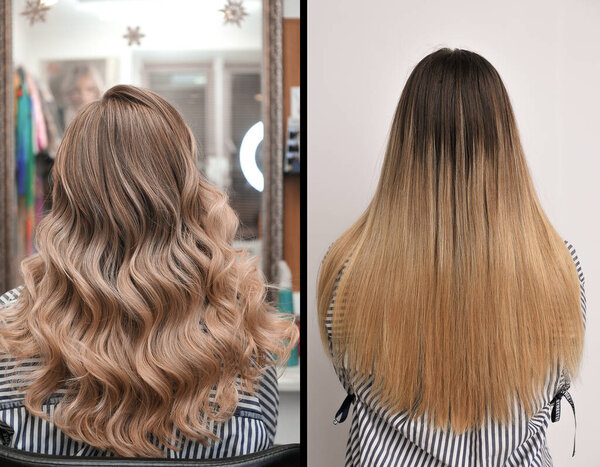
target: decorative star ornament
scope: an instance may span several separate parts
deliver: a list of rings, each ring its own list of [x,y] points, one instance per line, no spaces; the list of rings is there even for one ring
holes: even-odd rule
[[[220,10],[218,10],[224,14],[224,24],[235,24],[239,27],[241,27],[241,22],[243,21],[244,17],[248,15],[243,5],[243,0],[236,1],[234,0],[228,0],[224,7]]]
[[[128,27],[127,26],[128,32],[122,36],[128,40],[128,46],[131,46],[134,42],[138,44],[139,45],[141,45],[140,39],[146,35],[140,32],[140,28],[141,27],[137,26],[134,28]]]
[[[37,22],[45,22],[46,14],[50,7],[42,3],[42,0],[27,0],[26,3],[25,10],[20,13],[25,16],[29,19],[30,26]]]

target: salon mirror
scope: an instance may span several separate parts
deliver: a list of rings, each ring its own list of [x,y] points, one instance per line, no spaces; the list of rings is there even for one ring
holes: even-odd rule
[[[262,258],[263,270],[270,281],[278,283],[278,262],[282,257],[282,157],[283,153],[282,74],[282,2],[269,0],[15,0],[5,3],[5,12],[12,22],[5,22],[4,36],[10,35],[13,50],[5,50],[6,60],[12,55],[13,76],[4,75],[11,80],[24,80],[31,88],[31,98],[41,110],[33,119],[34,129],[48,137],[35,138],[32,149],[19,146],[20,133],[32,130],[17,119],[15,138],[17,153],[14,167],[4,160],[3,182],[10,191],[16,183],[16,199],[6,192],[4,202],[7,222],[3,252],[5,289],[15,283],[18,263],[32,252],[35,227],[48,208],[48,177],[64,130],[80,108],[116,84],[130,84],[151,89],[165,98],[179,110],[194,133],[199,149],[198,166],[215,185],[226,192],[241,221],[235,244]],[[31,158],[35,167],[33,177],[26,179],[23,167]],[[11,179],[10,172],[17,171],[17,179]]]
[[[173,104],[181,113],[194,134],[199,150],[198,166],[215,185],[228,193],[232,205],[241,220],[235,245],[263,258],[263,270],[271,280],[276,280],[278,271],[273,265],[281,256],[281,210],[270,208],[281,204],[281,200],[271,196],[272,188],[281,184],[281,163],[271,171],[267,164],[281,161],[269,157],[269,141],[264,141],[264,127],[279,131],[280,125],[263,122],[272,115],[271,106],[279,107],[280,96],[263,95],[268,83],[281,78],[268,75],[269,60],[281,56],[281,50],[270,53],[270,45],[277,46],[281,41],[271,39],[269,21],[281,23],[281,14],[269,15],[277,3],[260,0],[228,1],[162,0],[13,0],[12,5],[12,56],[18,94],[20,81],[24,81],[35,114],[31,122],[23,122],[23,112],[16,112],[16,168],[17,216],[10,216],[10,225],[16,225],[15,248],[10,250],[11,260],[18,265],[23,258],[32,253],[35,228],[49,206],[49,174],[64,130],[79,110],[90,101],[99,99],[106,90],[116,84],[132,84],[153,90]],[[22,132],[30,132],[29,124],[35,126],[33,148],[22,144]],[[32,159],[35,174],[28,176],[26,166]]]

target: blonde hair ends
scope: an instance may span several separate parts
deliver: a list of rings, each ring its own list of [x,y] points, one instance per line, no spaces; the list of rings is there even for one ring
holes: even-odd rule
[[[217,438],[212,427],[230,418],[238,403],[238,387],[251,393],[275,353],[283,365],[297,339],[297,329],[287,316],[277,313],[266,301],[266,286],[260,271],[247,254],[231,247],[239,223],[224,194],[210,185],[196,169],[197,151],[193,135],[178,112],[157,93],[133,86],[119,85],[108,90],[101,99],[85,106],[67,129],[59,149],[53,171],[52,209],[40,224],[36,235],[37,253],[21,262],[25,286],[13,308],[4,311],[0,335],[1,349],[20,360],[38,356],[42,359],[27,381],[25,403],[30,413],[49,419],[42,406],[50,395],[62,388],[66,391],[51,420],[68,436],[122,456],[163,457],[165,452],[149,438],[178,450],[183,436],[206,444]]]
[[[520,405],[531,417],[549,376],[565,368],[573,378],[577,373],[583,347],[583,327],[578,276],[570,253],[542,210],[529,174],[508,94],[495,68],[481,56],[464,50],[440,49],[424,58],[413,70],[402,93],[392,125],[381,176],[374,196],[364,215],[333,244],[321,266],[318,284],[318,308],[322,338],[327,341],[325,319],[342,268],[332,318],[332,346],[335,363],[341,366],[343,358],[354,374],[373,377],[373,389],[388,408],[423,417],[437,427],[460,432],[483,425],[489,419],[507,423]]]

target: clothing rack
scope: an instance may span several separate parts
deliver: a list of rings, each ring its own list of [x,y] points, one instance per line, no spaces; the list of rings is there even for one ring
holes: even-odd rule
[[[17,234],[18,262],[35,252],[34,239],[35,230],[44,215],[50,208],[50,194],[49,175],[63,133],[58,124],[56,105],[51,93],[45,85],[36,79],[22,66],[18,66],[14,74],[15,116],[15,146],[17,201]]]

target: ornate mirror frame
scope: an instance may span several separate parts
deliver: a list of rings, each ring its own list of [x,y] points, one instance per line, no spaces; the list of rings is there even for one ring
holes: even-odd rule
[[[283,9],[282,0],[263,0],[263,64],[262,71],[263,118],[265,129],[265,135],[262,146],[263,154],[263,170],[265,182],[262,201],[263,205],[262,235],[263,249],[263,270],[269,282],[277,284],[278,278],[278,266],[283,254],[283,173],[282,168],[283,146],[283,116],[282,23]],[[16,232],[17,202],[15,195],[14,121],[14,100],[12,46],[12,9],[13,5],[11,0],[0,0],[0,187],[0,294],[19,285],[18,267],[15,254],[17,242]]]
[[[263,0],[263,29],[264,33],[263,46],[263,117],[265,133],[262,145],[263,157],[263,170],[265,182],[262,201],[263,205],[263,269],[269,282],[274,284],[278,284],[279,274],[279,262],[283,257],[283,120],[283,32],[282,28],[283,16],[283,0]]]
[[[13,254],[16,250],[16,204],[15,193],[14,126],[12,40],[12,0],[0,0],[0,144],[0,214],[2,218],[0,225],[0,285],[1,293],[16,286],[18,276],[17,271],[16,259]]]

